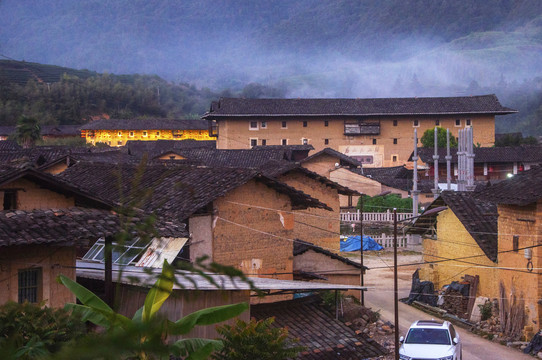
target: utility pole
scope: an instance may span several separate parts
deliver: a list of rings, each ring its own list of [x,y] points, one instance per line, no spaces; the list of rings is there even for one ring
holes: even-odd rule
[[[395,360],[399,360],[399,324],[398,301],[398,277],[397,254],[397,210],[395,207],[393,211],[394,217],[394,240],[393,244],[394,252],[394,310],[395,320],[394,318],[395,326]]]
[[[414,163],[413,176],[413,188],[412,192],[413,206],[413,217],[418,216],[419,195],[418,184],[417,162],[418,160],[417,145],[418,141],[417,134],[417,129],[414,129],[414,155],[412,158]]]
[[[451,190],[451,161],[452,157],[450,153],[450,133],[448,128],[447,131],[447,155],[445,156],[447,167],[447,190]]]
[[[363,243],[363,194],[361,194],[360,199],[360,263],[361,267],[360,274],[360,286],[363,287],[364,285],[364,264]],[[362,306],[364,306],[364,290],[360,290],[360,301]]]
[[[438,151],[438,127],[434,127],[434,153],[433,157],[434,163],[434,189],[433,191],[434,195],[434,199],[437,199],[439,195],[439,188],[438,184],[439,180],[438,167],[438,162],[439,158]]]

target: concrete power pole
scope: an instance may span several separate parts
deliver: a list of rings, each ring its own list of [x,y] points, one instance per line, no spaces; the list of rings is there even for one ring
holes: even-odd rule
[[[418,160],[417,145],[418,141],[417,134],[417,129],[414,129],[414,154],[413,159],[412,157],[414,163],[413,174],[413,188],[412,192],[413,204],[413,217],[419,216],[418,215],[419,196],[418,183],[418,177],[417,168]]]
[[[438,151],[438,127],[434,127],[434,153],[433,157],[434,163],[434,190],[433,188],[434,199],[437,199],[439,195],[439,189],[438,182],[439,184],[438,163],[439,158]]]

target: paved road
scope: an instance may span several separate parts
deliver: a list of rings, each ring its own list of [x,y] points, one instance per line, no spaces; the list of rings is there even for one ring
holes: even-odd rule
[[[380,267],[386,264],[392,265],[393,261],[391,255],[387,254],[379,258],[372,258],[366,257],[364,262],[366,266],[373,269],[368,271],[365,280],[365,285],[370,288],[365,297],[366,305],[375,310],[379,310],[383,319],[393,322],[394,318],[393,269],[374,269],[376,267]],[[522,353],[517,350],[492,342],[458,327],[456,327],[460,335],[463,346],[463,359],[468,360],[504,360],[527,359],[533,360],[534,358],[528,355]],[[427,319],[429,315],[417,309],[399,302],[399,323],[400,335],[404,335],[412,322],[421,319]],[[402,267],[398,277],[399,298],[407,297],[410,290],[411,276],[416,267]],[[415,255],[401,257],[398,263],[412,263],[418,260]]]

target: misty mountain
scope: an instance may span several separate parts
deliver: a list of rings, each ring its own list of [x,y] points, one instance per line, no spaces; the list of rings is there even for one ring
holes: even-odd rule
[[[10,58],[113,74],[156,74],[169,81],[192,84],[200,88],[207,87],[218,93],[227,89],[238,93],[250,83],[255,82],[278,89],[288,97],[361,97],[473,95],[481,91],[496,93],[507,106],[521,105],[530,110],[528,116],[523,110],[513,122],[497,120],[498,131],[524,123],[538,103],[528,93],[537,93],[537,77],[542,76],[542,0],[476,0],[462,1],[440,0],[185,0],[114,0],[73,1],[69,0],[0,0],[0,55]]]

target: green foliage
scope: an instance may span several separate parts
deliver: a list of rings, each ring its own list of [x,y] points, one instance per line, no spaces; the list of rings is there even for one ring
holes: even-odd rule
[[[222,340],[224,345],[221,351],[213,355],[213,359],[218,360],[283,360],[296,357],[298,353],[305,348],[295,345],[295,343],[288,339],[288,330],[284,328],[273,327],[274,318],[268,318],[268,319],[257,321],[253,319],[249,323],[239,320],[236,321],[235,325],[222,325],[217,328],[218,333],[222,336]]]
[[[329,309],[335,309],[336,304],[335,291],[324,291],[320,293],[320,296],[324,305]],[[342,292],[338,292],[337,296],[339,300],[343,300],[344,299],[344,295]]]
[[[483,321],[488,319],[491,318],[492,314],[492,308],[493,306],[491,301],[487,301],[483,304],[479,304],[478,306],[480,310],[481,316],[481,320]]]
[[[503,135],[498,139],[496,139],[495,144],[496,147],[516,146],[525,145],[537,145],[538,143],[537,139],[533,136],[525,137],[520,133],[508,133]]]
[[[166,359],[171,355],[185,357],[192,360],[205,359],[213,352],[222,349],[222,342],[217,340],[199,339],[182,339],[170,345],[164,341],[169,335],[184,335],[191,331],[195,326],[204,326],[224,321],[237,316],[248,309],[248,305],[243,303],[214,307],[197,311],[175,322],[165,319],[157,313],[162,305],[172,293],[175,272],[173,267],[164,261],[162,272],[147,295],[143,307],[136,312],[131,320],[116,312],[92,292],[63,275],[59,275],[59,281],[75,294],[81,304],[67,304],[66,308],[79,315],[84,320],[104,328],[107,332],[90,338],[86,338],[82,341],[64,349],[62,353],[56,355],[56,359],[92,359],[101,357],[115,359]],[[111,344],[110,348],[104,344]],[[95,345],[100,342],[100,346]]]
[[[420,140],[423,147],[427,147],[431,148],[434,147],[434,128],[425,131]],[[441,127],[437,127],[437,143],[439,148],[447,148],[447,130]],[[450,134],[450,148],[457,148],[457,138]]]
[[[395,208],[399,212],[411,212],[413,205],[412,198],[401,198],[401,196],[397,194],[387,194],[389,195],[382,196],[376,195],[378,196],[371,197],[367,195],[363,195],[363,212],[384,212],[391,211]],[[357,209],[361,209],[362,202],[362,198],[360,198],[357,205]]]
[[[0,359],[35,359],[48,356],[58,351],[62,345],[74,339],[80,338],[86,334],[86,327],[79,317],[71,315],[66,311],[61,309],[53,309],[36,304],[25,303],[21,304],[10,302],[0,307]]]
[[[37,140],[41,138],[40,131],[40,126],[38,120],[35,118],[21,115],[17,121],[16,129],[13,135],[13,139],[26,149],[34,145]]]

